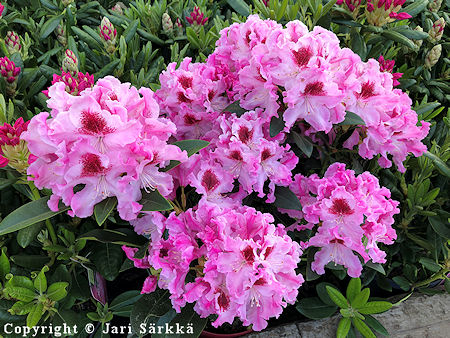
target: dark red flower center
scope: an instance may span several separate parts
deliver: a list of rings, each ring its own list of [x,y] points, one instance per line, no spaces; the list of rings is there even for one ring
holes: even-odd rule
[[[248,127],[242,125],[238,131],[238,136],[241,142],[246,143],[252,138],[253,132],[253,131],[248,129]]]
[[[164,248],[160,249],[159,257],[162,258],[167,257],[168,255],[168,250],[167,248]]]
[[[236,150],[235,150],[230,153],[229,158],[237,161],[242,161],[243,159],[242,155],[241,155],[240,151]]]
[[[104,174],[107,170],[107,168],[106,168],[102,165],[100,157],[96,154],[88,153],[89,154],[84,154],[81,159],[82,165],[83,165],[82,172],[82,176],[93,176],[101,174]]]
[[[230,300],[228,296],[221,290],[220,289],[220,294],[218,298],[218,304],[221,310],[224,311],[228,309],[230,302]]]
[[[97,113],[87,111],[83,111],[81,115],[81,128],[83,133],[93,135],[91,134],[97,135],[110,133],[114,131],[114,129],[107,126],[107,123],[105,119]]]
[[[338,238],[331,240],[330,243],[333,243],[344,244],[344,241],[340,239],[336,239]]]
[[[251,246],[247,246],[243,251],[242,249],[242,254],[245,260],[248,264],[252,264],[253,263],[255,258],[254,255],[253,250]]]
[[[209,89],[208,96],[208,100],[211,101],[212,101],[216,93],[214,92],[216,91],[210,90]]]
[[[179,92],[178,91],[177,98],[179,102],[187,103],[191,103],[192,101],[192,100],[188,98],[183,94],[185,93]]]
[[[306,66],[308,63],[313,54],[310,49],[306,47],[302,47],[297,51],[292,51],[294,62],[300,67]]]
[[[264,161],[271,157],[272,155],[269,149],[264,149],[261,154],[261,161]]]
[[[317,96],[322,95],[324,94],[323,87],[324,86],[323,82],[317,81],[316,82],[308,83],[305,87],[304,94],[307,95]]]
[[[213,170],[209,169],[203,174],[201,185],[208,191],[214,190],[220,183],[217,177],[212,171]]]
[[[192,87],[192,83],[193,79],[190,77],[188,77],[183,75],[179,77],[179,82],[184,89],[186,89]]]
[[[374,90],[374,83],[372,83],[368,81],[362,85],[361,93],[359,95],[360,98],[365,99],[369,98],[375,95]]]
[[[196,119],[193,115],[189,114],[186,114],[184,117],[184,123],[187,125],[193,125],[201,121],[202,120]]]
[[[258,285],[262,286],[266,284],[266,280],[263,278],[259,278],[254,284],[254,285]]]
[[[345,199],[341,198],[338,198],[333,200],[333,204],[331,208],[329,209],[332,214],[344,216],[345,215],[350,215],[354,213],[354,210],[351,209],[348,203]]]

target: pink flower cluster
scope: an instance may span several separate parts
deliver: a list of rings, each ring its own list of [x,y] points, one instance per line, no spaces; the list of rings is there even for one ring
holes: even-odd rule
[[[423,121],[421,126],[417,127],[417,115],[411,108],[411,99],[399,89],[393,89],[393,75],[380,69],[379,63],[372,59],[367,62],[362,62],[359,56],[349,49],[339,47],[339,41],[334,33],[317,26],[310,33],[304,24],[298,21],[289,22],[285,29],[274,21],[261,19],[253,14],[245,23],[232,25],[222,31],[215,51],[208,59],[208,64],[216,68],[228,88],[227,94],[232,102],[239,100],[242,107],[249,110],[259,108],[264,109],[263,117],[267,121],[281,113],[286,124],[284,131],[287,132],[299,122],[308,126],[307,134],[322,132],[329,133],[336,130],[336,125],[345,119],[347,110],[356,114],[365,121],[365,126],[359,126],[351,141],[347,142],[348,148],[360,143],[359,154],[363,157],[369,159],[376,155],[381,154],[379,162],[382,167],[392,166],[387,153],[392,155],[394,161],[401,171],[405,170],[402,164],[409,152],[419,157],[427,148],[419,141],[427,135],[429,128],[429,123]],[[362,139],[355,139],[358,134]]]
[[[395,60],[391,60],[385,59],[381,54],[378,60],[378,61],[380,65],[380,70],[384,72],[387,72],[392,73],[393,79],[393,85],[394,87],[400,85],[400,82],[397,80],[402,77],[403,73],[395,73],[394,74],[393,69],[395,65]]]
[[[43,112],[34,117],[31,121],[27,132],[22,133],[22,139],[27,140],[30,152],[38,158],[28,169],[29,178],[39,189],[46,188],[51,189],[53,193],[49,202],[50,209],[56,211],[60,200],[72,209],[69,213],[73,216],[84,217],[90,216],[93,212],[94,205],[108,197],[117,196],[119,216],[125,220],[134,219],[143,206],[137,202],[142,198],[141,189],[151,190],[158,189],[165,197],[172,192],[173,186],[172,178],[169,174],[158,171],[172,160],[185,160],[188,156],[176,146],[166,143],[170,136],[176,132],[176,127],[172,122],[159,116],[159,108],[150,89],[146,88],[137,89],[112,77],[107,77],[99,80],[93,88],[87,88],[76,97],[67,93],[65,83],[57,82],[49,88],[47,104],[52,113]]]
[[[20,137],[23,132],[27,130],[29,122],[30,121],[24,122],[22,116],[16,120],[15,125],[11,125],[5,122],[0,128],[0,167],[4,167],[9,164],[9,159],[5,157],[3,149],[5,145],[11,146],[15,146],[19,145],[20,141]]]
[[[191,209],[177,216],[173,212],[166,220],[160,215],[149,215],[138,221],[139,225],[146,224],[152,234],[152,241],[148,256],[139,260],[133,258],[136,249],[123,247],[129,258],[135,260],[135,265],[142,268],[150,266],[160,270],[158,287],[170,290],[173,307],[179,312],[186,303],[195,303],[194,309],[203,318],[215,313],[218,317],[212,324],[216,327],[226,322],[232,323],[235,317],[240,318],[245,326],[252,324],[254,330],[263,330],[267,325],[267,320],[272,317],[278,317],[287,303],[295,303],[299,288],[303,281],[303,277],[295,272],[301,253],[300,246],[291,240],[281,225],[275,226],[271,215],[258,212],[253,208],[242,206],[222,207],[206,202],[201,202],[195,211]],[[152,292],[156,287],[157,276],[150,276],[144,284],[143,292]],[[190,270],[194,270],[197,276],[194,281],[186,282],[186,277]],[[163,231],[168,231],[168,237],[162,237]]]
[[[376,263],[385,263],[385,252],[379,249],[377,243],[392,244],[396,236],[395,230],[390,226],[394,223],[393,215],[400,212],[397,207],[400,202],[390,199],[390,191],[386,188],[380,186],[377,178],[368,172],[355,176],[354,171],[345,168],[343,163],[334,163],[327,170],[323,178],[319,178],[316,174],[307,177],[297,174],[290,188],[298,197],[302,205],[302,212],[282,210],[291,216],[300,220],[296,225],[292,226],[294,230],[315,229],[314,235],[304,244],[303,248],[314,247],[319,247],[320,251],[315,254],[314,261],[311,266],[312,270],[320,274],[324,274],[324,267],[327,263],[332,262],[343,265],[348,269],[348,275],[355,278],[360,276],[362,268],[360,260],[355,252],[359,254],[365,262],[369,260]]]

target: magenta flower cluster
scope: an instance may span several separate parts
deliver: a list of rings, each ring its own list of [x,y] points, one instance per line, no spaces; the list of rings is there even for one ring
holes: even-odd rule
[[[167,144],[168,138],[177,131],[173,122],[159,116],[159,108],[150,89],[144,88],[138,90],[128,84],[122,84],[114,77],[107,77],[98,81],[96,85],[81,92],[79,96],[73,96],[67,93],[65,83],[57,82],[49,88],[47,104],[52,113],[43,112],[34,117],[30,122],[28,130],[22,134],[22,139],[27,141],[30,152],[39,158],[28,167],[28,175],[39,189],[46,188],[51,189],[53,193],[49,202],[50,209],[56,211],[60,198],[65,205],[72,207],[69,212],[72,216],[85,217],[92,216],[94,205],[108,197],[117,197],[120,217],[126,220],[134,219],[143,206],[137,202],[142,198],[141,189],[152,190],[157,189],[165,196],[172,192],[173,185],[171,175],[158,171],[172,160],[185,160],[188,156],[176,146]]]
[[[244,325],[253,324],[253,330],[261,330],[265,328],[270,317],[279,316],[286,305],[295,303],[299,288],[303,282],[303,277],[295,272],[301,253],[300,246],[289,237],[281,225],[275,226],[271,214],[263,214],[252,208],[244,206],[229,208],[206,202],[201,202],[195,211],[191,209],[177,216],[174,212],[165,220],[158,212],[132,222],[140,230],[151,234],[152,241],[148,255],[143,259],[133,259],[135,249],[123,247],[129,258],[134,260],[137,267],[145,268],[150,266],[160,270],[158,287],[170,290],[172,305],[178,311],[187,303],[195,303],[194,309],[203,318],[215,313],[218,317],[212,324],[216,327],[226,322],[232,323],[235,317],[240,318]],[[156,276],[149,276],[144,285],[143,292],[152,292],[156,287]],[[191,282],[185,282],[186,276],[190,269],[196,270],[197,277]],[[161,237],[165,230],[169,232],[168,238]]]
[[[302,212],[282,210],[299,221],[290,229],[301,231],[307,229],[315,231],[307,243],[303,243],[303,248],[316,247],[321,248],[315,255],[311,268],[319,274],[325,274],[324,267],[327,263],[332,262],[345,266],[348,270],[348,275],[355,278],[360,276],[362,269],[360,260],[355,253],[359,254],[365,263],[370,260],[375,263],[385,263],[385,252],[379,249],[377,243],[392,244],[396,237],[395,230],[391,227],[394,222],[393,216],[401,211],[397,207],[399,202],[392,200],[388,189],[380,186],[377,178],[368,172],[356,176],[353,170],[346,169],[343,163],[334,163],[327,170],[323,178],[319,178],[316,174],[307,177],[297,174],[290,188],[298,197],[302,205]]]

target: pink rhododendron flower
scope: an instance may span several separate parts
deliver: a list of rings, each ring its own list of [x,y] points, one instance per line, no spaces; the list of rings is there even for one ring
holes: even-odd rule
[[[29,179],[33,180],[38,188],[52,189],[53,195],[49,202],[49,208],[57,211],[59,198],[65,204],[71,207],[70,214],[86,218],[92,214],[94,205],[109,197],[115,196],[118,200],[118,210],[121,217],[126,220],[135,219],[142,206],[137,202],[142,198],[141,189],[150,190],[158,189],[165,196],[172,192],[173,184],[171,174],[158,171],[172,160],[184,161],[188,157],[176,146],[167,144],[167,139],[177,130],[171,121],[159,117],[159,107],[149,89],[141,89],[142,96],[136,89],[111,77],[107,77],[98,81],[94,87],[83,90],[79,96],[73,96],[65,92],[63,83],[57,82],[50,87],[48,92],[52,118],[44,112],[37,115],[30,122],[31,128],[21,136],[29,143],[29,150],[38,158],[28,169]],[[73,190],[76,186],[81,188]]]

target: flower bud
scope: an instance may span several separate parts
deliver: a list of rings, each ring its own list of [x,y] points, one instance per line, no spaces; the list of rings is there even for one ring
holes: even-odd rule
[[[63,24],[59,24],[56,29],[57,39],[60,43],[61,44],[64,46],[67,44],[67,40],[65,32],[66,32],[65,26]]]
[[[115,13],[116,14],[123,15],[123,10],[127,8],[126,7],[122,2],[118,2],[111,8],[111,12]]]
[[[75,1],[73,0],[61,0],[61,3],[66,7]]]
[[[29,122],[24,122],[23,118],[18,118],[13,126],[7,123],[0,127],[0,167],[8,166],[15,169],[21,173],[25,173],[29,165],[29,157],[30,153],[28,149],[26,141],[20,139],[20,135],[27,130]]]
[[[67,72],[73,75],[74,77],[78,72],[78,61],[76,55],[71,50],[67,49],[65,53],[65,58],[63,59],[62,68],[63,72]]]
[[[181,21],[178,17],[175,22],[175,28],[177,37],[178,36],[182,36],[183,34],[183,26]]]
[[[426,56],[425,61],[425,66],[430,69],[437,63],[441,55],[442,51],[442,46],[443,45],[440,44],[436,45],[430,50]]]
[[[442,4],[442,0],[433,0],[429,2],[428,7],[430,11],[435,13],[438,12]]]
[[[0,19],[2,16],[2,14],[4,10],[4,4],[3,6],[0,2]]]
[[[99,29],[100,27],[100,36],[102,37],[105,48],[108,53],[112,53],[116,50],[115,45],[116,43],[117,31],[114,26],[107,17],[103,17]]]
[[[199,7],[197,6],[193,8],[195,9],[190,13],[190,16],[186,17],[186,20],[192,25],[197,26],[201,26],[205,25],[208,20],[208,17],[206,17],[205,18],[204,13],[201,12]]]
[[[422,46],[423,40],[421,39],[417,40],[413,40],[414,44],[419,48]],[[423,32],[423,28],[420,26],[416,26],[414,30],[416,31]]]
[[[402,6],[405,2],[405,0],[368,0],[365,14],[368,22],[373,25],[381,27],[388,23],[394,22],[396,20],[403,20],[411,18],[411,15],[405,12],[399,12]]]
[[[165,12],[162,16],[162,26],[164,33],[169,34],[171,34],[173,31],[173,24],[171,19],[169,15]]]
[[[429,35],[429,40],[434,43],[435,42],[439,41],[442,37],[444,32],[445,25],[445,21],[444,18],[440,18],[436,21],[435,21],[432,27],[428,33]]]
[[[18,35],[13,31],[8,31],[5,40],[5,44],[9,54],[13,54],[20,51],[22,47],[20,43],[20,39]]]
[[[2,77],[6,80],[6,91],[8,95],[13,96],[14,96],[16,87],[17,87],[17,79],[20,72],[20,67],[16,67],[14,62],[12,61],[7,57],[4,57],[0,58],[0,73]]]

